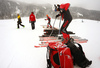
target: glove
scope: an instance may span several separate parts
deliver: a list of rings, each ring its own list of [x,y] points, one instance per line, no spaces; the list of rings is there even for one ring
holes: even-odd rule
[[[55,16],[57,17],[56,18],[60,16],[59,14]]]

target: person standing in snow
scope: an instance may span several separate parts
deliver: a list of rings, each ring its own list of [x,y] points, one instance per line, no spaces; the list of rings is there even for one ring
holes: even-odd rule
[[[22,27],[26,27],[22,24],[22,22],[21,18],[19,14],[17,14],[18,21],[17,22],[17,28],[19,29],[20,28],[19,25],[24,26]]]
[[[49,25],[51,29],[52,28],[51,24],[50,21],[51,23],[51,18],[47,15],[46,14],[47,18],[47,19],[44,20],[48,20],[47,27],[48,29]]]
[[[34,28],[35,30],[35,25],[36,19],[34,13],[35,12],[31,12],[30,16],[29,17],[29,21],[31,24],[32,31]]]
[[[72,20],[72,17],[70,13],[69,8],[70,4],[68,3],[63,4],[59,5],[60,4],[54,5],[55,9],[55,11],[59,11],[60,12],[57,16],[56,14],[56,18],[60,16],[62,17],[62,21],[64,18],[64,21],[62,25],[60,30],[63,35],[64,41],[65,39],[64,43],[67,43],[69,41],[70,37],[67,31],[67,29],[69,25]]]

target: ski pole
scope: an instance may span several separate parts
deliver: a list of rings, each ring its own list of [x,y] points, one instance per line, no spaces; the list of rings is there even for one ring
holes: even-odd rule
[[[59,29],[58,36],[60,33],[60,28],[62,16],[61,16],[59,24]]]
[[[52,30],[49,36],[50,37],[52,35],[54,27],[56,21],[56,17],[53,24],[53,26]]]
[[[61,16],[59,24],[59,29],[58,36],[60,33],[60,28],[62,16]],[[58,47],[58,49],[58,57],[60,52],[59,49]],[[61,61],[60,63],[60,68],[61,66]],[[59,56],[59,60],[60,62],[60,58]]]

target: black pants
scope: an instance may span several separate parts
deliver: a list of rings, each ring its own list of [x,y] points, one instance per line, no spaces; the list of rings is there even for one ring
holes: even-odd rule
[[[19,25],[24,27],[24,25],[20,23],[17,23],[17,28],[20,28]]]
[[[61,30],[62,32],[67,33],[67,29],[72,20],[72,17],[70,13],[69,9],[63,13],[64,17],[64,21],[62,25]]]
[[[31,26],[32,30],[35,29],[35,21],[31,21]]]
[[[67,33],[67,29],[71,21],[72,20],[64,20],[64,22],[61,27],[60,31],[65,32],[63,33]]]

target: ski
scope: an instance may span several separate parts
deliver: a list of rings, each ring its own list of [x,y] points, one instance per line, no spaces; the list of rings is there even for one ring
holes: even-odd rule
[[[87,43],[87,40],[74,40],[74,42],[79,43]],[[43,41],[40,43],[45,43],[46,45],[46,43],[55,42],[55,39],[54,41],[50,41],[46,42],[47,41]],[[57,40],[56,42],[63,42],[61,40]],[[44,44],[40,44],[42,45]]]
[[[47,28],[47,25],[41,25],[44,29],[58,29],[54,27],[52,28],[49,27]]]
[[[33,46],[36,48],[43,47],[47,47],[49,45],[45,45],[39,46],[41,45],[37,45]]]
[[[49,29],[44,29],[44,33],[46,34],[50,34],[52,31],[52,34],[60,34],[62,33],[58,31],[60,30],[55,29],[51,29],[47,30]],[[72,31],[68,31],[67,30],[68,34],[76,34],[72,32]]]
[[[47,37],[39,36],[41,42],[42,41],[48,41],[53,40],[57,40],[57,37],[51,36],[52,37]]]
[[[49,42],[53,41],[51,42],[57,41],[61,41],[62,43],[63,37],[57,38],[59,37],[50,36],[52,37],[44,37],[40,36],[39,39],[40,37],[40,41],[45,42]],[[71,38],[73,38],[75,42],[80,43],[87,43],[88,40],[86,39],[82,39],[81,37],[75,36],[71,36]]]

